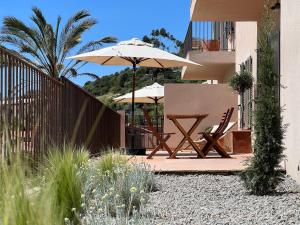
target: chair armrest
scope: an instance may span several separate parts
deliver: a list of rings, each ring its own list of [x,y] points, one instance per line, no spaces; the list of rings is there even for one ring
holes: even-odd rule
[[[151,130],[143,128],[140,128],[140,132],[141,131],[144,133],[153,133]],[[172,135],[177,133],[162,133],[158,132],[159,135]]]
[[[198,132],[197,134],[203,135],[204,134],[212,134],[209,132]]]
[[[215,132],[200,132],[197,134],[203,134],[201,135],[206,134],[218,134]]]
[[[174,133],[160,133],[158,134],[169,135],[173,135],[177,133],[172,132]]]

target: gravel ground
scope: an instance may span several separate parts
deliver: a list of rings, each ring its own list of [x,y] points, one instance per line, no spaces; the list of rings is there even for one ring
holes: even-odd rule
[[[146,211],[149,217],[155,220],[152,224],[172,225],[257,225],[300,224],[300,189],[292,179],[287,176],[285,180],[278,188],[278,194],[270,196],[254,196],[247,193],[238,176],[202,175],[189,175],[185,176],[169,175],[158,175],[156,180],[159,190],[150,194],[150,199],[147,205]]]

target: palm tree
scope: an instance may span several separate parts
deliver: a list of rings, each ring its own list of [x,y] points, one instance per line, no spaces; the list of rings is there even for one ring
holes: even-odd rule
[[[79,54],[87,51],[91,51],[102,46],[106,43],[112,43],[116,42],[116,38],[112,37],[105,37],[99,40],[89,42],[81,46],[79,46],[82,42],[81,38],[84,32],[88,30],[98,22],[95,19],[91,18],[89,12],[84,10],[77,12],[72,16],[69,19],[66,24],[62,27],[61,22],[62,18],[58,16],[55,27],[47,22],[41,10],[36,7],[32,7],[33,15],[31,18],[35,26],[28,26],[20,20],[14,17],[5,17],[3,21],[3,26],[0,35],[0,42],[11,44],[21,52],[30,56],[36,61],[38,67],[51,76],[56,78],[83,75],[88,75],[93,77],[97,76],[91,73],[78,73],[77,71],[87,63],[71,60],[66,62],[66,57],[73,51],[80,49],[74,54]]]

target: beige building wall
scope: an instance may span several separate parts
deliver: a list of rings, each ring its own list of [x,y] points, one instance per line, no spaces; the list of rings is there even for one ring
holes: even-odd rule
[[[300,102],[299,98],[300,82],[300,74],[299,70],[300,60],[300,18],[299,14],[300,10],[300,0],[283,0],[281,3],[281,84],[286,87],[281,89],[281,104],[284,108],[283,115],[283,123],[288,125],[285,142],[287,161],[287,173],[290,175],[300,183],[300,136],[299,138],[300,130]]]
[[[236,72],[240,72],[240,65],[246,61],[249,57],[252,57],[253,63],[253,73],[254,81],[256,84],[257,72],[257,22],[236,22],[236,66],[235,68]],[[240,95],[238,99],[239,105],[240,103]],[[238,119],[239,123],[240,123],[240,118]],[[240,116],[240,113],[238,113],[238,116]]]
[[[257,52],[256,54],[257,46],[257,22],[237,22],[236,25],[236,71],[239,72],[240,70],[240,64],[241,64],[247,60],[250,56],[253,58],[253,74],[256,79],[257,64],[256,66],[257,60]]]
[[[230,68],[226,71],[222,80],[219,80],[219,83],[227,84],[229,80],[233,75],[235,72],[235,65],[233,65],[232,68]]]
[[[164,132],[173,132],[177,134],[172,136],[168,143],[172,147],[176,147],[181,139],[182,136],[172,122],[166,118],[166,114],[209,114],[209,116],[204,119],[197,130],[199,132],[203,131],[206,128],[210,127],[219,123],[223,113],[230,107],[236,107],[231,121],[237,121],[237,95],[228,85],[224,84],[213,85],[207,84],[165,84],[165,98],[164,109],[165,117]],[[180,120],[185,129],[190,128],[194,120]],[[194,133],[193,138],[197,138],[197,132]]]

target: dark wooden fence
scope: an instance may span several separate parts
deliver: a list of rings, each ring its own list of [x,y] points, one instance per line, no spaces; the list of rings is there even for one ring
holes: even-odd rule
[[[38,160],[46,153],[51,145],[60,145],[64,143],[72,143],[79,146],[84,145],[89,148],[92,154],[97,154],[105,147],[109,146],[114,147],[118,147],[120,143],[120,115],[104,105],[98,100],[64,77],[58,80],[45,74],[34,65],[20,57],[20,56],[0,47],[0,94],[1,98],[0,105],[0,139],[1,155],[5,157],[9,151],[21,150],[26,155]]]

